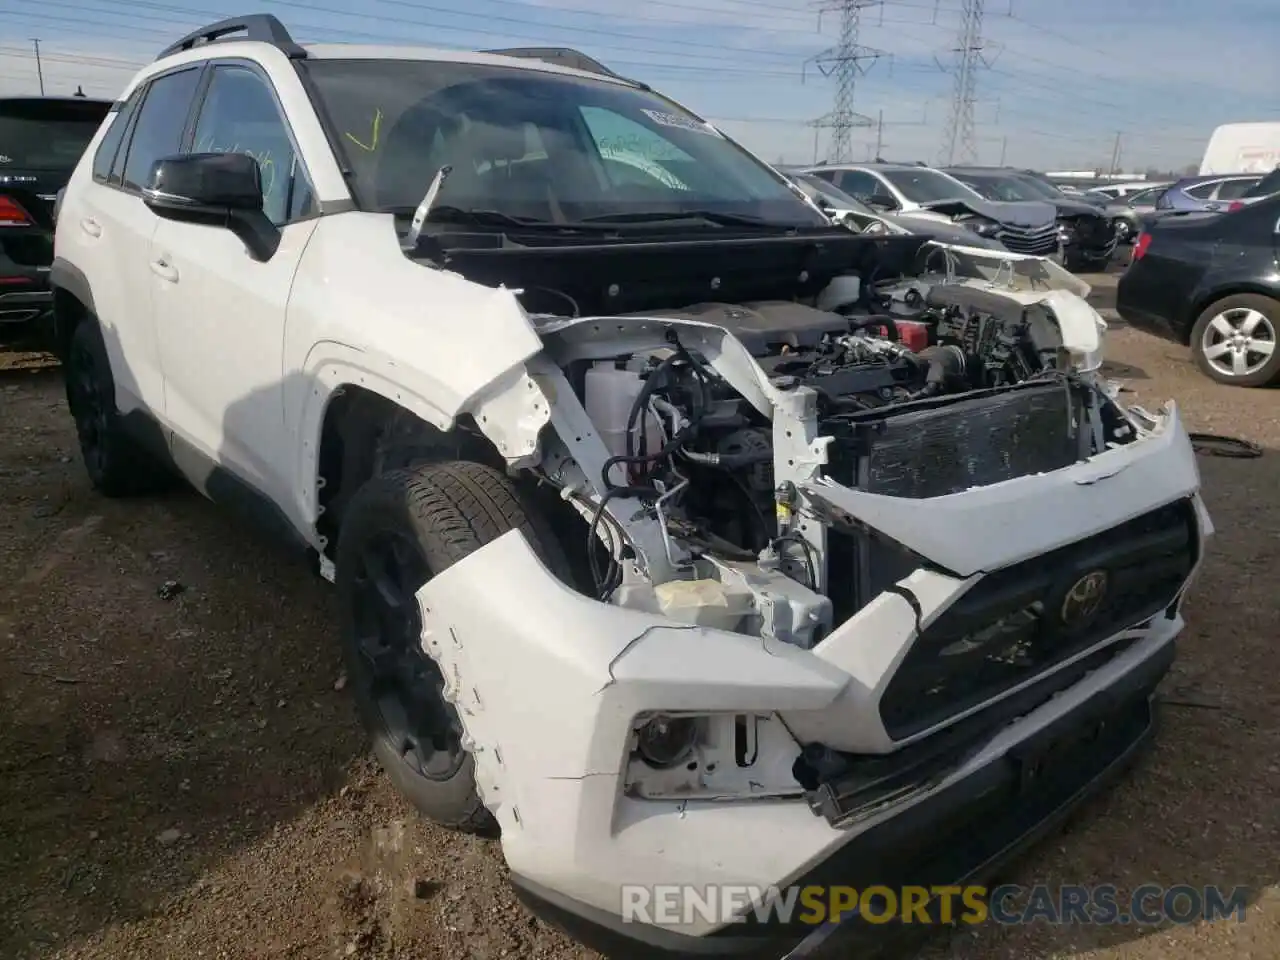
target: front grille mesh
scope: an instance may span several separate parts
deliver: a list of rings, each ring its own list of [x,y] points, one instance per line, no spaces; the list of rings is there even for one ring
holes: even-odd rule
[[[1058,226],[1056,222],[1036,227],[1020,227],[1006,224],[1001,229],[996,238],[1012,252],[1027,255],[1046,256],[1056,252],[1058,241]]]
[[[918,637],[886,689],[880,709],[887,732],[900,740],[950,719],[1089,649],[1117,632],[1145,622],[1170,608],[1195,564],[1198,549],[1194,508],[1189,501],[1178,501],[1096,535],[988,575],[950,607]],[[1087,582],[1102,591],[1089,592]]]

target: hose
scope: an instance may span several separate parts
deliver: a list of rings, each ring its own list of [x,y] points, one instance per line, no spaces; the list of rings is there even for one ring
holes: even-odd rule
[[[1263,454],[1263,449],[1251,441],[1236,437],[1210,433],[1192,433],[1188,434],[1196,453],[1208,456],[1216,456],[1230,458],[1249,459],[1260,458]]]

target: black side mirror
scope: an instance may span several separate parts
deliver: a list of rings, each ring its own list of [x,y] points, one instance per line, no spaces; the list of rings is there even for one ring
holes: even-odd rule
[[[263,212],[263,188],[261,170],[256,159],[247,153],[196,153],[163,157],[155,162],[147,185],[142,190],[143,202],[158,216],[178,221],[225,227],[237,235],[246,245],[251,256],[260,261],[268,261],[278,248],[280,233]]]
[[[876,194],[865,198],[864,202],[868,205],[876,209],[887,211],[892,211],[897,209],[898,205],[896,201],[891,195],[885,194]]]

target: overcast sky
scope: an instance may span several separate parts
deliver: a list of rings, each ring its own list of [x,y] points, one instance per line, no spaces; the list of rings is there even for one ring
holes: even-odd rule
[[[573,46],[681,101],[772,161],[812,161],[815,132],[804,123],[831,110],[834,83],[810,62],[838,38],[839,13],[818,14],[810,0],[370,0],[358,5],[340,0],[260,0],[250,3],[215,0],[0,0],[0,95],[39,91],[31,38],[40,38],[46,92],[116,96],[137,67],[188,30],[247,9],[275,13],[301,41],[405,42],[476,49],[530,44]],[[987,0],[984,23],[987,68],[978,75],[977,133],[980,162],[1080,170],[1108,164],[1118,134],[1125,169],[1198,164],[1210,131],[1221,122],[1280,119],[1280,0]],[[861,43],[886,54],[864,65],[856,90],[854,109],[876,121],[883,116],[881,153],[889,159],[938,160],[953,80],[934,60],[952,58],[962,0],[887,0],[862,12]],[[854,159],[870,158],[878,131],[872,127],[854,130]],[[817,152],[826,155],[825,131]]]

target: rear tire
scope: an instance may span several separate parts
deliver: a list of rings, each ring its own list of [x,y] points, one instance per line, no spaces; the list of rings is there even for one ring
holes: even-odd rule
[[[356,492],[344,514],[336,554],[336,583],[339,595],[343,654],[361,719],[372,740],[373,752],[395,786],[423,815],[444,826],[465,832],[492,833],[497,825],[476,792],[473,757],[461,746],[463,729],[454,706],[445,700],[439,666],[422,650],[420,613],[415,594],[428,579],[514,528],[521,531],[548,568],[567,581],[567,564],[552,533],[526,507],[513,484],[503,473],[475,462],[449,462],[396,470],[374,477]]]
[[[1280,301],[1256,294],[1237,294],[1208,305],[1191,329],[1190,344],[1196,364],[1205,375],[1222,384],[1245,387],[1265,387],[1280,380],[1280,311]]]
[[[161,491],[173,485],[175,476],[167,467],[127,433],[117,406],[114,381],[108,355],[99,325],[91,318],[77,325],[72,334],[65,363],[65,377],[67,402],[75,424],[83,461],[93,486],[104,495],[112,498],[137,496]]]

